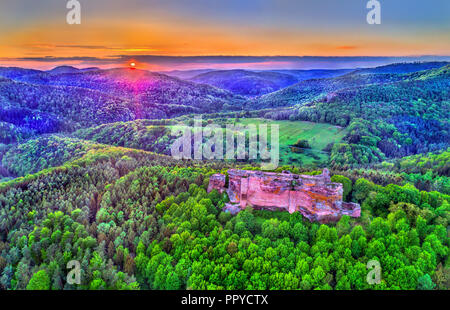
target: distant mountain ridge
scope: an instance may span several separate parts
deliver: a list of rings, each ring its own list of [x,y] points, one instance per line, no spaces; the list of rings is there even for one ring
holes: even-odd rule
[[[143,106],[152,105],[166,105],[168,109],[171,106],[178,106],[190,113],[200,112],[210,110],[220,110],[224,104],[232,105],[235,103],[243,102],[245,99],[230,92],[208,85],[202,85],[172,77],[163,74],[141,70],[133,70],[126,68],[121,68],[117,69],[112,69],[62,74],[54,75],[46,73],[23,77],[21,81],[33,84],[40,84],[56,86],[68,86],[97,90],[112,95],[124,98],[138,103]]]
[[[200,74],[190,79],[192,81],[203,84],[207,84],[231,91],[236,94],[247,96],[255,96],[267,93],[269,93],[296,83],[298,80],[295,76],[283,73],[266,71],[258,72],[243,70],[222,70],[218,71],[214,71]]]
[[[418,91],[417,85],[426,81],[430,96],[440,89],[445,95],[448,79],[448,62],[394,64],[370,69],[344,70],[283,70],[271,71],[225,70],[205,72],[189,81],[159,73],[125,68],[104,70],[96,68],[79,69],[69,66],[61,66],[48,71],[44,71],[11,67],[0,69],[0,99],[1,121],[41,132],[55,132],[63,129],[77,130],[79,126],[96,125],[112,122],[140,119],[159,119],[176,117],[185,114],[268,109],[276,109],[282,107],[300,106],[320,101],[325,103],[357,96],[364,96],[365,100],[371,99],[378,85],[394,84],[398,87],[399,93],[408,92],[406,85],[412,85],[411,91]],[[323,78],[306,79],[296,83],[297,80],[311,76]],[[254,95],[263,92],[271,92],[263,95]],[[403,81],[411,84],[395,84]],[[285,88],[283,85],[295,83]],[[386,96],[392,96],[386,91]]]
[[[45,72],[52,74],[57,74],[72,73],[76,73],[83,72],[100,70],[99,68],[95,67],[94,67],[79,69],[72,66],[59,66]]]
[[[13,79],[28,75],[32,75],[42,73],[43,71],[32,69],[28,69],[17,67],[0,67],[0,77],[9,78]]]
[[[403,73],[410,73],[415,72],[432,69],[440,68],[449,64],[450,62],[442,61],[438,62],[425,62],[403,63],[396,63],[388,65],[372,68],[361,69],[353,71],[356,73],[378,73],[383,74],[398,73],[396,74]]]
[[[169,118],[190,113],[201,113],[219,111],[231,108],[240,109],[245,99],[230,92],[207,85],[202,85],[157,73],[139,70],[121,69],[97,70],[82,70],[66,66],[48,72],[15,68],[1,68],[4,75],[14,77],[14,79],[7,78],[0,76],[0,121],[24,127],[28,130],[35,130],[39,133],[54,132],[65,130],[72,131],[84,126],[88,126],[120,121],[127,121],[144,118],[153,119]]]
[[[397,82],[410,79],[417,79],[433,72],[437,72],[441,69],[448,67],[449,62],[436,62],[432,63],[419,63],[397,64],[368,69],[361,69],[355,70],[340,76],[330,78],[305,80],[290,86],[268,94],[260,96],[248,101],[246,109],[258,109],[291,106],[301,104],[320,99],[323,97],[332,97],[334,93],[340,90],[374,84],[380,84]],[[401,72],[403,73],[384,73],[393,71]],[[425,66],[432,69],[422,70]]]
[[[198,69],[194,70],[182,70],[162,71],[157,72],[163,74],[173,77],[176,77],[182,79],[190,79],[200,74],[214,71],[218,71],[215,69]]]
[[[325,78],[338,76],[351,71],[346,69],[340,70],[267,70],[253,71],[237,69],[235,70],[218,70],[200,74],[189,80],[199,83],[207,84],[231,91],[233,93],[249,97],[254,97],[274,92],[304,80],[316,78]]]

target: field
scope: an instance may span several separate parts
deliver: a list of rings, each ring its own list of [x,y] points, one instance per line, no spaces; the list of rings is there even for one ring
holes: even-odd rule
[[[321,151],[330,143],[335,143],[341,141],[343,137],[347,134],[347,130],[340,127],[322,123],[317,123],[302,121],[276,121],[264,119],[252,118],[240,119],[237,122],[244,125],[253,124],[257,125],[266,123],[270,131],[270,124],[277,124],[279,128],[280,158],[280,165],[286,165],[293,164],[297,165],[323,164],[328,160],[329,156],[327,152]],[[289,146],[296,143],[300,139],[308,140],[312,149],[304,149],[302,153],[294,153]]]
[[[280,165],[325,165],[329,157],[329,152],[322,150],[329,144],[339,142],[347,134],[347,130],[338,126],[322,123],[318,123],[303,121],[277,121],[259,118],[242,118],[238,119],[232,118],[226,120],[226,123],[242,124],[244,126],[252,124],[257,127],[261,124],[267,124],[269,141],[270,141],[271,125],[279,125]],[[297,149],[297,152],[293,152],[290,146],[296,143],[299,139],[308,140],[311,149]],[[225,124],[223,119],[212,119],[207,122],[219,125],[225,129]],[[180,127],[176,125],[174,126],[166,126],[172,129]]]

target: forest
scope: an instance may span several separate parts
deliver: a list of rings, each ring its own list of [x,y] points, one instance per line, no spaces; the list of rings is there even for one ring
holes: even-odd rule
[[[129,149],[108,147],[98,148],[87,146],[88,153],[61,166],[1,184],[1,260],[2,276],[0,282],[4,289],[30,289],[36,286],[42,289],[76,288],[66,283],[64,266],[72,259],[80,260],[82,267],[82,285],[76,289],[274,289],[368,289],[365,262],[370,259],[378,259],[382,267],[382,281],[375,289],[446,289],[448,241],[447,235],[449,196],[435,192],[420,191],[410,185],[378,185],[363,178],[353,182],[344,176],[334,175],[334,180],[345,184],[345,199],[362,203],[363,216],[355,220],[345,216],[337,223],[326,225],[305,221],[299,213],[276,212],[247,209],[234,216],[220,210],[228,198],[215,191],[207,193],[208,176],[218,171],[225,171],[227,167],[188,162],[181,164],[165,156]]]
[[[244,290],[282,289],[307,290],[448,290],[450,274],[449,248],[450,194],[449,168],[450,68],[447,62],[394,64],[375,68],[317,71],[281,70],[277,71],[219,70],[182,78],[141,70],[91,68],[82,70],[66,66],[47,71],[0,67],[0,290],[91,290],[108,289],[131,290],[227,289]],[[214,161],[177,160],[170,156],[170,147],[176,137],[171,129],[182,124],[191,125],[196,114],[202,114],[203,124],[280,124],[280,164],[276,172],[288,171],[298,174],[319,174],[325,166],[330,170],[332,182],[343,183],[343,201],[360,203],[362,212],[359,218],[344,216],[336,223],[322,224],[310,221],[297,212],[258,210],[249,206],[235,215],[222,211],[229,198],[215,190],[207,192],[210,175],[226,172],[229,168],[260,170],[259,162],[242,160]],[[69,284],[66,264],[74,260],[81,263],[81,284]],[[367,280],[367,262],[377,260],[381,268],[381,283],[369,284]]]

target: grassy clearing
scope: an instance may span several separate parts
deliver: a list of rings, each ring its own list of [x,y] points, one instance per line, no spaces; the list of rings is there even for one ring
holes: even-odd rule
[[[261,124],[267,124],[269,141],[271,125],[275,124],[279,126],[280,152],[280,165],[325,165],[328,160],[329,156],[323,149],[330,143],[335,143],[341,141],[348,131],[344,128],[328,124],[299,121],[275,121],[257,118],[247,118],[237,119],[232,118],[228,119],[203,119],[205,127],[207,123],[216,124],[225,129],[225,122],[228,123],[242,124],[244,126],[252,124],[258,126]],[[304,149],[301,154],[293,152],[289,146],[296,143],[299,139],[308,140],[311,149]],[[167,126],[171,129],[180,129],[182,125],[173,125]]]
[[[264,119],[250,118],[248,119],[239,119],[237,122],[244,125],[253,124],[257,125],[262,124],[267,124],[269,129],[271,124],[275,124],[279,125],[280,153],[281,165],[290,164],[300,165],[323,164],[328,160],[328,154],[321,151],[330,143],[340,142],[347,132],[345,128],[322,123],[316,123],[300,121],[275,121]],[[296,153],[292,152],[289,146],[296,143],[298,139],[303,139],[308,140],[311,150],[306,150],[302,153]]]

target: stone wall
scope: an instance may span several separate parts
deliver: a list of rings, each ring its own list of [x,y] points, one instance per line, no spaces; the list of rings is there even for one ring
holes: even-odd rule
[[[344,214],[354,217],[360,217],[360,205],[352,203],[346,203],[342,201],[343,188],[342,184],[331,182],[328,169],[324,169],[321,175],[310,176],[308,175],[298,175],[288,172],[278,173],[230,169],[228,172],[228,188],[226,188],[226,179],[225,175],[217,174],[211,176],[208,188],[208,192],[215,188],[220,192],[226,191],[231,202],[224,209],[235,213],[249,205],[256,209],[278,210],[285,210],[291,213],[296,212],[300,212],[311,221],[316,221],[324,223],[338,220]]]

